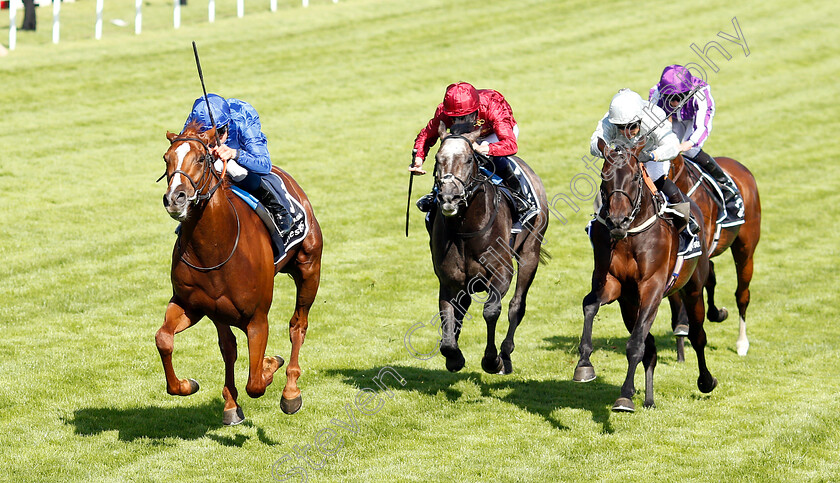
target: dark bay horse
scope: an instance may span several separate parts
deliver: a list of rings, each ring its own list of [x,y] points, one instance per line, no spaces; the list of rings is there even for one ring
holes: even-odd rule
[[[638,161],[638,154],[644,146],[643,142],[630,149],[608,151],[602,170],[602,191],[603,202],[596,221],[591,224],[590,235],[594,253],[594,266],[591,291],[583,299],[584,324],[579,350],[580,356],[574,375],[574,381],[587,382],[595,378],[594,368],[591,363],[593,319],[601,306],[618,300],[625,325],[630,333],[626,348],[628,370],[621,392],[613,407],[615,411],[635,411],[632,398],[635,393],[634,377],[638,363],[642,362],[645,369],[645,407],[654,407],[653,378],[657,357],[654,337],[650,334],[662,297],[678,292],[687,310],[689,325],[689,339],[697,354],[699,370],[698,385],[701,392],[708,393],[716,387],[717,381],[708,370],[705,360],[706,335],[703,328],[704,314],[702,291],[708,272],[708,259],[703,238],[703,253],[699,256],[686,260],[676,281],[670,280],[677,258],[679,235],[673,225],[659,216],[661,211],[644,179],[643,168]],[[697,206],[692,204],[692,211],[700,222],[703,215]]]
[[[171,278],[173,293],[166,310],[163,324],[156,334],[156,342],[163,364],[169,394],[185,396],[195,393],[199,387],[194,379],[177,379],[171,360],[174,347],[174,335],[192,326],[206,315],[217,328],[219,345],[225,365],[225,382],[222,394],[225,402],[223,422],[228,425],[241,423],[245,417],[237,401],[238,392],[234,380],[234,366],[237,356],[236,340],[230,327],[240,328],[247,335],[250,365],[246,391],[250,397],[260,397],[273,380],[274,374],[284,363],[281,357],[265,357],[269,328],[267,317],[272,300],[275,273],[282,271],[293,278],[297,288],[296,306],[290,321],[289,331],[292,347],[280,408],[289,415],[301,408],[302,400],[297,380],[301,373],[298,359],[308,326],[308,315],[319,286],[322,245],[321,231],[306,195],[291,176],[275,167],[273,171],[282,178],[291,195],[300,202],[306,212],[309,225],[305,239],[275,264],[269,233],[256,213],[229,188],[229,183],[215,171],[209,150],[214,138],[214,131],[199,132],[197,124],[191,124],[179,135],[168,132],[167,137],[171,144],[164,156],[168,186],[162,201],[169,214],[182,224],[172,255]]]
[[[540,262],[545,262],[549,256],[541,247],[548,220],[546,194],[540,178],[521,159],[515,158],[535,189],[541,210],[515,236],[511,236],[513,214],[500,189],[479,171],[479,161],[472,147],[479,135],[478,130],[465,134],[448,134],[441,122],[439,150],[436,155],[435,184],[438,189],[438,201],[427,225],[430,236],[430,248],[435,271],[440,283],[439,300],[442,334],[440,351],[446,358],[446,368],[454,372],[464,368],[465,360],[457,343],[463,322],[476,292],[487,292],[487,296],[475,300],[484,304],[483,314],[487,327],[487,343],[481,363],[483,370],[489,373],[508,374],[512,372],[511,354],[514,349],[514,334],[525,314],[527,294]],[[516,287],[508,309],[509,327],[498,354],[495,342],[496,324],[501,312],[501,302],[509,288],[514,275],[513,258],[517,263]]]
[[[739,312],[739,334],[736,344],[737,353],[743,357],[748,353],[749,343],[746,332],[746,310],[750,300],[750,292],[749,287],[753,272],[753,258],[760,236],[761,211],[759,194],[755,178],[747,168],[736,160],[725,157],[717,157],[716,161],[738,186],[744,202],[744,224],[723,228],[716,223],[721,214],[721,209],[711,191],[713,188],[697,166],[685,163],[682,156],[678,156],[672,163],[673,178],[678,187],[694,201],[703,212],[706,231],[706,239],[710,258],[716,257],[729,249],[734,257],[737,278],[736,301]],[[705,285],[708,307],[707,316],[710,321],[721,322],[728,317],[728,310],[716,307],[714,300],[716,280],[714,265],[710,260],[709,276]],[[673,327],[686,323],[686,317],[679,299],[674,297],[670,297]],[[682,338],[677,343],[679,360],[684,360]]]

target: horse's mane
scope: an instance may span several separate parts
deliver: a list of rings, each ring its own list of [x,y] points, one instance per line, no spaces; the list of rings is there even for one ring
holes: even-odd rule
[[[181,133],[182,136],[189,132],[193,133],[197,138],[202,132],[201,128],[204,126],[199,121],[194,119],[189,123],[185,126]]]
[[[464,122],[461,123],[455,124],[450,128],[450,133],[454,135],[461,135],[469,133],[476,130],[474,123]]]

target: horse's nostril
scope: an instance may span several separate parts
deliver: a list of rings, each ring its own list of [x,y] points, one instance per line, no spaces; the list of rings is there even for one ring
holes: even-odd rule
[[[176,203],[179,205],[185,204],[186,200],[186,196],[185,192],[181,191],[179,192],[178,192],[175,198]]]
[[[169,204],[169,200],[167,195],[165,193],[163,196],[163,204],[165,208],[168,208]]]

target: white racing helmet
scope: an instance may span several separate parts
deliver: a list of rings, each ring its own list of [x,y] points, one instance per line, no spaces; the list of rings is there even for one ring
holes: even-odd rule
[[[608,118],[609,122],[615,125],[624,125],[641,120],[644,102],[640,95],[629,89],[625,88],[620,90],[613,97],[610,104]]]

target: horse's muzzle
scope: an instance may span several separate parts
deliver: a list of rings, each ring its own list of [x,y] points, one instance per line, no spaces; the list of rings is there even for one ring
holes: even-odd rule
[[[169,214],[172,218],[182,222],[186,219],[188,210],[188,198],[184,190],[175,190],[177,191],[165,193],[163,197],[163,204]]]

